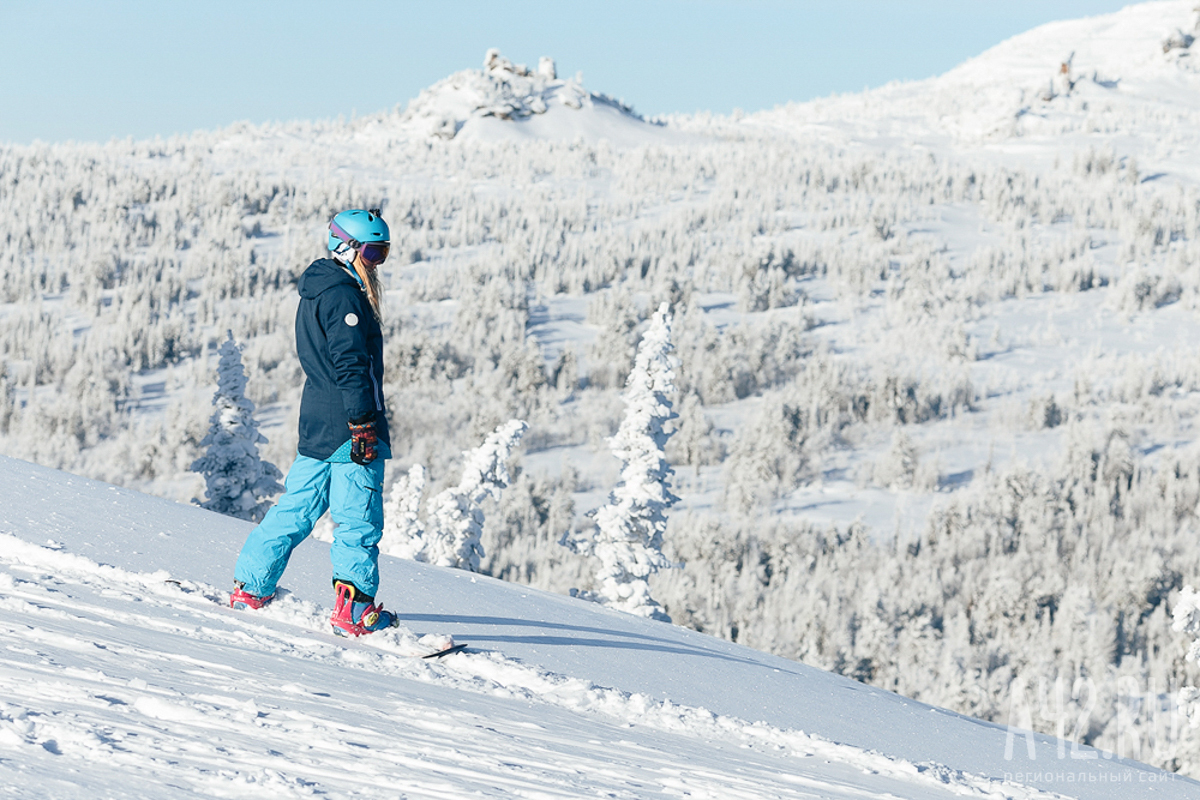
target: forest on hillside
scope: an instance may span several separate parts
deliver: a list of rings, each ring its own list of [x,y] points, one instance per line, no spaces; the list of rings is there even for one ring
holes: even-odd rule
[[[508,489],[486,514],[483,572],[559,592],[592,589],[589,565],[558,542],[602,502],[618,475],[605,441],[618,430],[621,391],[651,313],[665,301],[674,316],[676,419],[667,452],[683,502],[671,515],[663,548],[680,567],[654,577],[654,594],[676,623],[809,663],[935,704],[1001,723],[1027,712],[1035,728],[1200,776],[1200,742],[1173,705],[1178,690],[1198,678],[1168,620],[1173,595],[1200,578],[1200,449],[1194,443],[1200,387],[1200,353],[1186,346],[1092,354],[1057,367],[1054,389],[1019,371],[990,368],[1003,354],[1045,343],[1054,332],[986,326],[1013,305],[1048,297],[1077,309],[1101,308],[1134,326],[1200,307],[1200,190],[1142,178],[1134,161],[1109,150],[1078,152],[1042,170],[918,150],[855,150],[712,122],[711,134],[680,144],[617,148],[602,140],[495,142],[415,138],[397,131],[401,111],[352,121],[240,127],[161,140],[0,148],[0,450],[9,455],[188,502],[203,486],[191,471],[210,417],[217,348],[229,332],[242,345],[250,395],[269,440],[262,455],[285,471],[293,456],[302,375],[292,342],[296,276],[322,249],[327,219],[343,208],[381,205],[393,233],[392,259],[385,265],[387,389],[394,454],[388,484],[421,463],[434,491],[456,483],[464,452],[511,418],[529,423]],[[931,504],[916,531],[815,518],[790,500],[839,479],[864,491]],[[1044,457],[987,459],[970,470],[944,471],[935,440],[1018,435],[1043,444]]]

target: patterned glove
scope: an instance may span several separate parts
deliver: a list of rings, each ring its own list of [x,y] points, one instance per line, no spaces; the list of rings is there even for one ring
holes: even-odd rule
[[[367,465],[377,458],[377,436],[374,414],[348,423],[351,436],[351,447],[350,456],[352,461],[361,465]]]

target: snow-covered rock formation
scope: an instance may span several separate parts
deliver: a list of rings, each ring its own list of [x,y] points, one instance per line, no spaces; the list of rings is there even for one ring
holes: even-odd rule
[[[659,127],[647,122],[629,106],[606,95],[592,92],[583,87],[581,74],[568,78],[558,78],[555,61],[547,56],[541,58],[536,69],[514,63],[492,47],[485,55],[482,69],[460,71],[431,86],[410,102],[402,117],[402,124],[412,132],[442,139],[481,136],[491,138],[508,136],[567,139],[594,134],[622,143],[633,143],[660,132]]]

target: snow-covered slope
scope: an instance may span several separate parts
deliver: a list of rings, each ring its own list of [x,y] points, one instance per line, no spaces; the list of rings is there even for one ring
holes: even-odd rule
[[[1200,180],[1200,160],[1195,158],[1195,135],[1200,126],[1200,11],[1194,0],[1165,0],[1133,5],[1113,14],[1051,23],[1013,37],[940,76],[923,81],[893,84],[863,93],[794,104],[745,118],[746,124],[760,124],[891,147],[918,144],[940,149],[991,149],[996,152],[1038,157],[1037,144],[1061,155],[1077,147],[1117,146],[1121,153],[1136,155],[1145,175],[1147,163]]]
[[[323,625],[329,595],[325,546],[311,541],[298,550],[283,581],[290,591],[261,613],[232,612],[222,605],[228,570],[249,525],[217,515],[6,458],[0,460],[0,630],[0,782],[7,797],[255,797],[350,796],[425,797],[875,797],[1195,797],[1200,784],[1084,748],[1058,750],[1056,741],[1038,735],[1032,761],[1023,735],[1009,742],[1006,730],[680,628],[606,611],[584,603],[461,572],[383,558],[384,597],[413,631],[452,633],[473,649],[434,663],[408,657],[420,649],[408,632],[386,633],[356,643],[333,638]]]

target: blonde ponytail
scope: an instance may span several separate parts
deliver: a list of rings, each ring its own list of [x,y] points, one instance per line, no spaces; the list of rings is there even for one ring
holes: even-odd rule
[[[382,323],[382,289],[377,269],[367,269],[360,264],[360,258],[354,258],[353,267],[361,281],[368,298],[373,314],[378,322]]]

